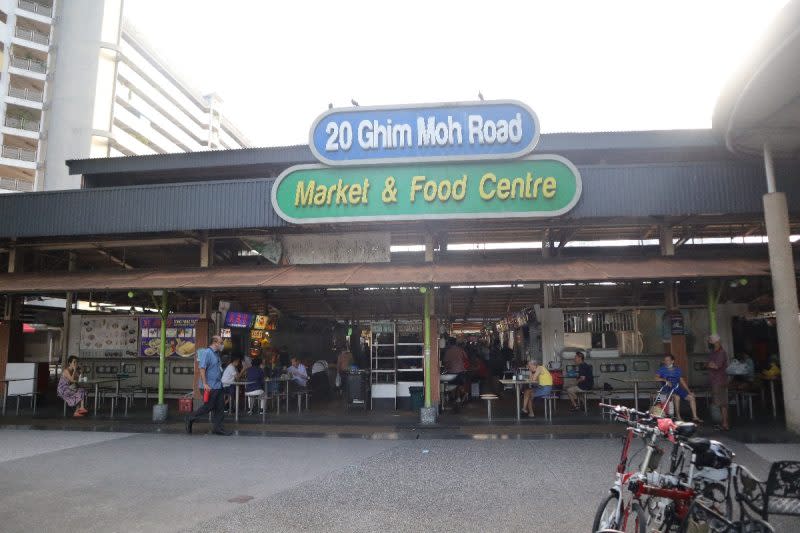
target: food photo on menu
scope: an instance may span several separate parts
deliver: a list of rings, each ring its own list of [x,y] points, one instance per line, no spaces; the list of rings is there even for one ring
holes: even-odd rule
[[[194,356],[197,350],[195,337],[196,333],[195,326],[198,317],[179,317],[168,317],[166,331],[166,356],[186,358]],[[140,317],[141,345],[140,355],[144,357],[156,357],[160,355],[161,337],[161,319],[157,317]]]

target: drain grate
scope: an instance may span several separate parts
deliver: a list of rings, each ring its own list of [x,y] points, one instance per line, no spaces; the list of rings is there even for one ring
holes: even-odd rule
[[[239,495],[234,497],[227,500],[228,502],[233,503],[238,503],[243,504],[255,498],[253,496],[245,495]]]

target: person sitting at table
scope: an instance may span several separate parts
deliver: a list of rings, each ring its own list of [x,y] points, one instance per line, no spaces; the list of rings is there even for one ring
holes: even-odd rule
[[[470,388],[470,382],[466,364],[468,359],[465,351],[453,338],[449,338],[447,342],[448,347],[445,351],[443,363],[446,373],[457,375],[450,383],[457,386],[455,402],[459,404],[466,402],[469,396]]]
[[[80,372],[78,369],[78,357],[73,355],[68,357],[67,366],[63,370],[57,386],[57,395],[63,399],[70,407],[76,407],[73,417],[82,417],[89,412],[85,407],[85,400],[87,396],[87,391],[77,387]]]
[[[223,390],[226,395],[226,410],[230,411],[230,402],[233,397],[234,399],[235,389],[234,382],[240,380],[243,376],[245,371],[242,367],[242,356],[239,354],[233,354],[229,363],[226,367],[222,375],[221,381]]]
[[[265,377],[265,373],[262,367],[263,361],[259,358],[253,358],[250,366],[246,369],[245,378],[246,383],[245,387],[245,397],[261,397],[261,411],[263,412],[265,408],[265,397],[264,393]],[[252,414],[252,406],[248,404],[248,414]]]
[[[300,390],[305,390],[308,382],[308,376],[306,368],[300,361],[298,357],[295,356],[290,359],[291,364],[287,369],[287,373],[291,379],[289,383],[291,389],[295,391]]]
[[[544,397],[550,394],[552,390],[553,380],[549,370],[535,360],[530,360],[527,365],[530,372],[529,382],[531,383],[525,387],[524,391],[522,412],[526,414],[530,417],[534,417],[534,406],[533,402],[534,398]]]
[[[678,420],[681,420],[680,409],[680,399],[687,400],[690,406],[692,415],[692,421],[696,423],[701,423],[702,421],[697,415],[696,400],[694,394],[690,391],[686,382],[682,375],[682,371],[680,367],[675,364],[674,356],[670,354],[665,354],[663,361],[663,365],[657,370],[656,380],[665,382],[661,389],[661,393],[667,395],[674,387],[673,397],[675,416]]]
[[[566,391],[569,397],[571,404],[571,411],[577,411],[581,409],[578,402],[578,394],[592,389],[594,385],[593,380],[593,370],[591,366],[585,362],[585,356],[580,350],[575,353],[574,361],[577,368],[577,379],[576,384],[567,387]]]

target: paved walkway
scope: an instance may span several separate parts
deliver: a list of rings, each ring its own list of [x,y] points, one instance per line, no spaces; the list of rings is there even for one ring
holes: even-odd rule
[[[3,532],[52,531],[270,531],[529,531],[576,532],[589,530],[596,506],[611,482],[620,444],[619,439],[599,436],[589,439],[507,439],[481,436],[471,439],[418,439],[408,440],[345,438],[329,433],[320,438],[299,438],[163,434],[0,429],[0,480],[0,521]],[[773,456],[800,453],[800,444],[770,444],[748,445],[728,440],[741,462],[763,477]],[[798,531],[800,522],[776,522],[779,531]]]

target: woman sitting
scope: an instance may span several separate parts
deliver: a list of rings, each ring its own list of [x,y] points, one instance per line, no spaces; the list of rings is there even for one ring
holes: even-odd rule
[[[522,411],[530,417],[535,417],[534,410],[533,399],[546,396],[550,394],[552,390],[553,380],[549,370],[534,360],[528,361],[528,368],[530,371],[530,380],[531,384],[527,386],[524,392],[524,399]]]
[[[85,407],[85,401],[87,394],[85,389],[81,389],[77,387],[79,377],[78,362],[78,357],[73,355],[68,358],[67,363],[67,367],[63,370],[58,383],[57,390],[57,395],[60,397],[71,407],[79,406],[74,413],[73,417],[82,417],[89,412]]]

